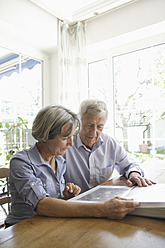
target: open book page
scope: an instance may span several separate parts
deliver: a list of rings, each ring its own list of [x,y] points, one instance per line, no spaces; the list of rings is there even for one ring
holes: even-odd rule
[[[153,185],[145,187],[136,187],[131,191],[130,191],[124,196],[129,199],[135,199],[133,200],[138,201],[141,203],[140,208],[156,208],[165,207],[165,184],[156,184],[154,185]]]

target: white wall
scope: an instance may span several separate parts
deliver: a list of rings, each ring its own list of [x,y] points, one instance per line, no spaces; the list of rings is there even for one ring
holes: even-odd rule
[[[49,49],[57,47],[57,19],[51,15],[41,9],[34,4],[27,0],[0,0],[0,24],[1,34],[0,32],[1,39],[7,39],[12,38],[12,43],[22,42],[21,47],[28,44],[30,46],[38,50],[46,52],[50,50]]]
[[[165,0],[139,0],[132,3],[121,8],[117,9],[99,17],[87,22],[87,45],[91,45],[101,41],[113,38],[129,32],[143,28],[160,22],[165,21]]]
[[[58,75],[58,52],[57,50],[51,53],[51,82],[50,99],[50,103],[53,104],[60,104],[60,96],[59,92]]]

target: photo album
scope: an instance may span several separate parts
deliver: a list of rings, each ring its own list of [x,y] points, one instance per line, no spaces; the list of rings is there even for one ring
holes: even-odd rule
[[[140,202],[140,206],[135,209],[136,210],[129,214],[134,215],[159,218],[165,218],[165,184],[155,184],[155,185],[144,187],[140,187],[136,186],[132,187],[122,186],[97,186],[77,196],[70,199],[69,200],[69,201],[76,202],[90,203],[103,202],[112,199],[117,196],[120,197],[128,199],[133,199],[136,201]]]

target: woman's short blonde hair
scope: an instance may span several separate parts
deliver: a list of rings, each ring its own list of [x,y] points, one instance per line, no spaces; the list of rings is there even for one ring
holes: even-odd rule
[[[69,133],[68,133],[63,136],[69,136],[76,128],[80,126],[79,124],[79,120],[76,114],[71,111],[68,109],[62,106],[56,105],[49,105],[40,110],[34,120],[32,128],[32,135],[35,139],[39,141],[52,139],[57,135],[61,134],[64,126],[67,124],[70,124],[70,129]]]

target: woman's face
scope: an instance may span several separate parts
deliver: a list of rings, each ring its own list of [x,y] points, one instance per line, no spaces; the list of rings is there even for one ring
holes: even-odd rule
[[[66,124],[63,128],[62,133],[54,138],[50,140],[45,140],[45,141],[47,145],[47,152],[48,152],[50,156],[64,155],[66,151],[69,146],[73,146],[73,136],[76,131],[76,130],[68,136],[67,137],[63,137],[68,133],[69,133],[71,127],[70,124]]]

